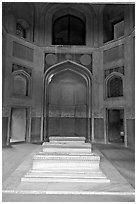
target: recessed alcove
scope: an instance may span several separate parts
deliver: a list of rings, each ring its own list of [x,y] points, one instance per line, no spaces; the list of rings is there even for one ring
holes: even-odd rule
[[[88,141],[90,135],[89,131],[91,124],[88,123],[90,118],[89,113],[89,109],[91,109],[91,104],[89,101],[89,94],[91,98],[89,85],[90,81],[88,81],[86,74],[80,73],[78,71],[79,67],[69,62],[65,62],[63,70],[63,64],[57,67],[58,70],[54,69],[53,73],[48,75],[46,78],[45,89],[46,91],[44,107],[44,139],[48,139],[51,136],[72,136],[70,137],[79,136],[84,136]],[[86,67],[84,71],[88,72]]]

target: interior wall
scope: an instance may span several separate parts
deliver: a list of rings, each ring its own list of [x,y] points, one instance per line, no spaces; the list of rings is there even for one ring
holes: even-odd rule
[[[127,139],[128,137],[127,145],[131,147],[135,148],[135,120],[133,119],[128,119],[126,120],[127,124]]]
[[[85,83],[83,79],[79,75],[74,73],[75,72],[65,70],[64,72],[55,75],[51,80],[50,84],[49,85],[48,95],[49,99],[47,109],[49,110],[48,121],[48,135],[51,136],[55,135],[58,136],[87,136],[86,124],[87,120],[87,112],[86,108],[87,104],[87,88]]]
[[[102,118],[94,118],[94,140],[98,142],[100,142],[104,141],[104,133],[103,135],[104,131],[104,119]]]
[[[104,138],[105,130],[103,125],[105,120],[104,107],[107,108],[117,107],[115,108],[125,107],[126,111],[125,117],[129,120],[134,120],[134,78],[134,45],[135,41],[134,24],[134,15],[132,6],[129,4],[124,14],[125,18],[125,35],[121,38],[103,44],[103,14],[105,5],[101,5],[83,4],[77,4],[69,6],[69,9],[75,9],[83,14],[86,20],[86,29],[87,27],[86,36],[87,44],[84,46],[51,46],[52,18],[56,11],[62,8],[67,10],[68,6],[67,4],[58,4],[40,3],[38,2],[33,4],[35,8],[35,17],[33,22],[35,26],[30,28],[34,29],[35,36],[35,44],[25,39],[21,39],[15,35],[15,26],[16,18],[12,14],[12,10],[8,2],[4,2],[7,6],[4,11],[3,20],[3,28],[4,32],[3,41],[3,55],[5,59],[3,63],[4,70],[3,75],[3,106],[5,110],[3,113],[3,117],[9,118],[4,120],[6,121],[4,127],[7,128],[7,121],[10,117],[9,110],[13,107],[20,107],[18,106],[30,107],[31,111],[32,125],[32,130],[29,122],[29,126],[32,132],[32,138],[36,136],[37,139],[42,138],[42,127],[40,130],[40,122],[42,125],[43,117],[44,83],[44,74],[48,67],[54,66],[59,63],[66,68],[63,63],[66,61],[71,64],[79,64],[79,70],[75,67],[78,72],[83,73],[86,67],[92,76],[92,86],[89,81],[89,86],[92,87],[91,104],[92,102],[92,110],[89,111],[95,119],[94,124],[94,130],[95,138]],[[27,72],[32,80],[30,90],[32,94],[30,96],[22,97],[13,95],[12,90],[12,72],[14,71],[13,64],[20,65],[16,68]],[[105,98],[105,74],[108,73],[116,72],[122,74],[124,81],[124,97],[116,98],[111,99]],[[76,110],[76,114],[78,114],[77,119],[73,124],[77,123],[75,130],[76,134],[84,134],[84,129],[87,123],[83,115],[81,114],[85,113],[85,107],[83,106],[83,111]],[[128,122],[128,137],[130,137],[130,132],[134,133],[134,126]],[[52,124],[56,123],[53,135],[58,131],[57,127],[59,122],[52,117]],[[85,92],[84,88],[80,85],[75,85],[77,92],[81,89],[81,92]],[[85,98],[84,94],[81,96],[77,95],[76,98],[78,104],[80,104],[81,97]],[[48,62],[46,56],[50,56],[54,56],[52,61]],[[18,44],[16,52],[13,55],[14,45]],[[113,14],[115,14],[115,7],[113,4]],[[71,94],[71,85],[68,92]],[[10,3],[10,5],[14,7],[14,3]],[[120,68],[125,71],[121,73]],[[65,104],[65,99],[61,102]],[[46,123],[43,128],[47,128]],[[63,96],[66,93],[62,92]]]
[[[39,117],[32,117],[31,120],[31,142],[36,142],[40,141],[41,127],[41,118]]]

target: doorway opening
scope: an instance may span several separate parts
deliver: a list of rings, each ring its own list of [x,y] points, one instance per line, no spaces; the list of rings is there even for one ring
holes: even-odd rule
[[[125,140],[124,125],[124,109],[108,109],[107,112],[107,128],[108,142],[113,143],[117,143],[124,144]]]
[[[28,140],[27,135],[28,137],[28,123],[27,125],[28,117],[28,109],[26,108],[16,108],[16,107],[11,109],[11,114],[10,131],[10,136],[9,140],[11,144],[12,143],[24,142]]]

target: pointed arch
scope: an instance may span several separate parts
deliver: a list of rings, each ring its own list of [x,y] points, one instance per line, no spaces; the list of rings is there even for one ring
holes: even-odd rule
[[[87,103],[86,101],[87,107],[87,113],[85,117],[87,117],[87,140],[90,141],[91,139],[91,124],[92,100],[91,94],[92,90],[91,91],[92,77],[90,71],[85,67],[69,60],[67,60],[67,61],[59,63],[50,67],[48,70],[46,70],[44,77],[44,89],[43,108],[43,120],[49,120],[48,119],[48,107],[49,103],[48,98],[49,90],[49,86],[53,78],[57,76],[58,75],[59,77],[62,73],[66,74],[70,73],[72,76],[76,75],[79,79],[83,80],[86,85],[85,88],[86,86],[87,99],[86,97]],[[43,121],[43,131],[45,122]],[[42,139],[43,137],[43,132],[42,134]]]
[[[54,14],[52,18],[52,44],[57,45],[85,45],[85,35],[86,29],[85,31],[86,24],[86,20],[84,14],[79,11],[75,9],[69,8],[65,9],[63,9],[57,10]]]
[[[123,75],[119,73],[114,72],[110,74],[106,79],[106,97],[109,98],[116,97],[120,97],[124,95],[124,88]]]
[[[76,16],[79,17],[85,22],[86,26],[85,31],[86,29],[85,44],[88,45],[93,44],[93,37],[94,37],[91,31],[93,30],[94,24],[94,19],[95,13],[93,8],[89,5],[88,4],[83,6],[82,4],[65,4],[61,3],[63,4],[50,4],[44,7],[43,8],[41,12],[42,13],[40,21],[40,24],[43,25],[43,21],[44,22],[45,28],[45,36],[44,43],[46,44],[48,43],[49,45],[52,44],[52,25],[53,21],[58,15],[55,14],[59,12],[59,11],[63,12],[63,15],[70,14],[72,14],[73,16],[74,12]],[[65,14],[64,12],[65,10]],[[67,10],[67,14],[66,12]],[[44,36],[43,37],[44,39]]]
[[[14,71],[12,74],[13,77],[12,78],[13,83],[12,90],[13,95],[22,96],[30,96],[31,88],[31,82],[30,75],[24,71],[22,70],[17,70],[19,71]]]

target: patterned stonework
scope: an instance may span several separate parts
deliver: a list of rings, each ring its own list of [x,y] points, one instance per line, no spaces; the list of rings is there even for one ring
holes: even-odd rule
[[[14,64],[12,66],[12,72],[20,70],[22,70],[29,74],[31,76],[32,75],[32,71],[31,68],[25,67],[20,65]]]
[[[50,106],[49,109],[49,117],[69,117],[67,118],[71,117],[70,118],[74,117],[78,118],[78,117],[82,118],[86,118],[86,106],[80,106],[76,107],[78,106],[75,107],[75,106],[64,108],[52,106]]]
[[[49,54],[47,55],[46,56],[46,63],[49,65],[55,65],[53,64],[57,63],[57,56],[53,54]]]
[[[65,60],[71,60],[72,58],[72,57],[70,54],[66,54],[65,58],[67,59]]]
[[[63,62],[67,60],[69,60],[75,62],[79,64],[81,64],[86,67],[92,72],[92,56],[91,54],[87,54],[73,53],[72,54],[68,53],[55,53],[57,54],[50,53],[46,53],[45,56],[45,70],[46,70],[51,66],[61,62]]]
[[[81,64],[86,65],[84,66],[89,65],[91,64],[91,56],[86,54],[85,54],[81,56],[80,59]]]
[[[120,66],[122,67],[119,67],[108,69],[104,71],[104,76],[105,78],[110,74],[113,72],[117,72],[123,74],[124,76],[124,66]]]

